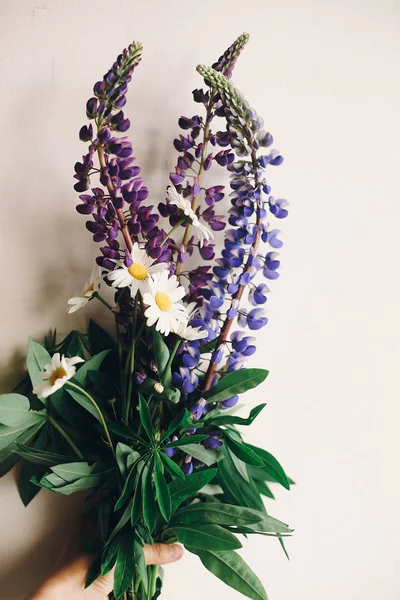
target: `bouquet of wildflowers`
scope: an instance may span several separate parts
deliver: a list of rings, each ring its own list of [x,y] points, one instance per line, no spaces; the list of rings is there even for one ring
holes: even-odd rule
[[[173,142],[179,157],[164,196],[156,208],[147,201],[149,194],[132,155],[132,146],[125,134],[131,123],[123,113],[129,81],[141,58],[142,46],[135,42],[122,52],[102,80],[94,84],[94,96],[87,101],[86,112],[89,122],[80,129],[80,139],[88,144],[87,152],[75,166],[75,189],[79,194],[78,213],[87,217],[86,227],[101,250],[89,281],[80,295],[69,300],[67,309],[72,313],[94,299],[103,303],[116,325],[113,336],[92,320],[86,333],[73,331],[61,341],[52,333],[43,344],[30,340],[27,357],[27,374],[13,392],[0,397],[0,476],[6,473],[20,458],[24,461],[19,477],[20,496],[27,505],[41,488],[66,495],[86,489],[88,504],[97,514],[98,537],[93,548],[98,553],[86,583],[115,568],[114,598],[154,600],[162,593],[162,568],[145,566],[143,544],[180,542],[215,575],[250,599],[267,599],[261,582],[236,551],[242,546],[238,536],[256,534],[276,537],[281,544],[292,529],[266,512],[262,497],[272,498],[271,481],[289,489],[292,483],[277,460],[267,451],[244,442],[242,427],[251,425],[266,405],[261,403],[243,417],[233,413],[240,394],[264,382],[269,371],[243,366],[257,348],[251,333],[267,324],[264,307],[269,289],[258,275],[272,281],[278,277],[279,232],[268,221],[287,217],[286,201],[273,198],[265,173],[266,167],[280,165],[284,158],[275,150],[265,150],[273,144],[272,135],[263,129],[263,121],[230,81],[235,63],[249,36],[243,33],[211,67],[196,67],[205,84],[192,92],[201,113],[178,119],[182,132]],[[227,216],[217,211],[226,191],[223,185],[204,183],[206,170],[226,168],[230,176],[230,208]],[[106,300],[102,294],[107,287],[113,289],[113,303]]]

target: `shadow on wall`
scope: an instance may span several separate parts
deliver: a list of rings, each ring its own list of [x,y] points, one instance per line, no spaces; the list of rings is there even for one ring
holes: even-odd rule
[[[65,497],[42,490],[26,509],[17,496],[16,483],[19,468],[18,466],[2,480],[2,499],[6,495],[12,496],[13,509],[13,530],[5,527],[6,523],[2,523],[2,541],[4,545],[1,552],[0,573],[0,599],[5,600],[24,600],[55,568],[62,552],[66,540],[70,536],[71,527],[82,512],[84,495],[78,494],[71,497]],[[6,554],[6,546],[13,549],[11,555]],[[3,509],[1,514],[6,514],[7,510]],[[14,515],[18,510],[17,520]]]

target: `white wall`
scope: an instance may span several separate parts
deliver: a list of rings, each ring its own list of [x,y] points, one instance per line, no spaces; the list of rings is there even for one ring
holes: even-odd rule
[[[299,484],[290,493],[279,490],[269,512],[296,527],[295,537],[287,543],[292,561],[287,562],[275,540],[260,538],[247,542],[243,553],[265,584],[272,600],[396,600],[400,595],[398,576],[399,494],[398,464],[399,257],[398,232],[400,213],[398,185],[400,5],[394,0],[302,0],[200,1],[4,0],[0,3],[1,225],[0,368],[4,391],[20,372],[28,335],[39,337],[56,323],[61,331],[84,324],[89,314],[66,317],[65,300],[83,284],[95,251],[82,217],[76,214],[71,170],[85,147],[77,138],[92,84],[107,70],[120,50],[135,38],[145,42],[144,59],[132,82],[127,111],[133,122],[131,137],[156,205],[176,157],[171,144],[180,114],[195,114],[190,90],[202,84],[193,67],[200,62],[211,64],[238,34],[247,30],[252,38],[235,71],[234,81],[264,118],[287,161],[269,175],[276,194],[290,199],[291,218],[281,224],[287,242],[282,250],[283,266],[268,303],[270,323],[260,336],[260,350],[252,364],[267,366],[272,373],[263,388],[251,395],[251,401],[268,400],[268,407],[249,436],[252,442],[266,444]],[[4,579],[0,592],[3,600],[22,600],[29,586],[50,566],[57,545],[55,528],[73,509],[68,500],[42,493],[26,511],[19,503],[12,473],[0,482],[0,571]],[[165,600],[240,597],[206,572],[194,557],[187,556],[182,563],[167,568]]]

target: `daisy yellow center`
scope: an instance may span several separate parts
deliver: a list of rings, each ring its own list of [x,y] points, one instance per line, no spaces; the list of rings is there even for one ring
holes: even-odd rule
[[[59,367],[54,370],[49,379],[51,386],[53,386],[57,380],[62,378],[66,376],[67,374],[64,368],[60,367]]]
[[[94,283],[91,283],[85,292],[84,296],[85,295],[90,294],[94,292]]]
[[[172,307],[173,303],[169,296],[166,294],[162,292],[157,292],[155,295],[155,301],[160,310],[164,312],[168,312]]]
[[[128,269],[128,271],[133,278],[138,280],[142,280],[146,279],[148,273],[146,267],[139,263],[133,263]]]

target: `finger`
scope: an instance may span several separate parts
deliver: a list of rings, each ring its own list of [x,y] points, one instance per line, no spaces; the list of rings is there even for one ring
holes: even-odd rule
[[[183,549],[180,545],[176,544],[169,545],[165,544],[156,543],[152,545],[145,544],[144,549],[145,560],[147,565],[161,565],[171,563],[176,561],[180,559],[183,555]]]

